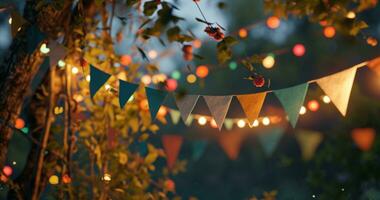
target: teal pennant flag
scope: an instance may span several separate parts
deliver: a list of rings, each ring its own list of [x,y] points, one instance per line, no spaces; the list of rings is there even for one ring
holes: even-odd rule
[[[138,87],[138,85],[136,84],[131,83],[121,80],[119,80],[119,103],[121,108],[124,108],[125,105],[130,98],[136,90]]]
[[[192,143],[193,149],[192,158],[194,161],[199,160],[202,156],[207,146],[207,141],[205,140],[197,140]]]
[[[94,97],[96,93],[110,77],[110,74],[108,74],[98,69],[92,65],[90,65],[90,94],[92,99]]]
[[[297,85],[292,87],[273,91],[277,97],[280,101],[286,112],[288,116],[288,118],[292,126],[295,127],[297,123],[299,115],[300,110],[304,102],[309,83],[305,83],[303,84]]]
[[[35,25],[30,26],[32,27],[28,27],[26,32],[27,38],[27,52],[28,54],[32,54],[36,49],[41,42],[46,38],[46,35],[40,31],[38,27]]]
[[[158,90],[146,87],[145,86],[146,95],[148,100],[150,113],[151,115],[151,120],[153,121],[156,117],[156,115],[160,107],[164,101],[167,95],[167,92],[162,90]]]
[[[264,131],[258,134],[258,138],[264,151],[267,156],[271,156],[274,152],[284,132],[284,129],[281,127],[273,127],[266,131]]]

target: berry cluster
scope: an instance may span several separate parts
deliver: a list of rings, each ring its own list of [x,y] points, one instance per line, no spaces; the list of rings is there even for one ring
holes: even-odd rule
[[[207,26],[204,31],[211,37],[215,40],[218,41],[219,41],[223,40],[225,36],[221,29],[222,28],[217,27]]]
[[[191,61],[193,58],[193,47],[190,45],[184,45],[182,49],[183,53],[183,58],[187,61]]]

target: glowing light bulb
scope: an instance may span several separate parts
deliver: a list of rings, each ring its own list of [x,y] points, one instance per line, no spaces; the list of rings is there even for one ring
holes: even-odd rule
[[[153,50],[150,50],[148,53],[149,58],[154,59],[158,56],[158,55],[157,51]]]
[[[331,99],[326,95],[325,94],[322,98],[323,102],[327,104],[329,104],[331,101]]]
[[[241,28],[238,33],[240,38],[246,38],[248,35],[248,30],[244,28]]]
[[[246,126],[246,122],[242,119],[241,119],[237,122],[237,126],[240,128],[244,128]]]
[[[77,67],[73,67],[71,70],[72,74],[78,74],[79,70]]]
[[[318,110],[320,106],[317,100],[312,100],[310,101],[309,101],[307,105],[309,110],[313,111],[314,112]]]
[[[102,179],[107,182],[111,181],[112,179],[111,175],[107,173],[105,173]]]
[[[199,125],[203,126],[207,123],[207,119],[206,118],[202,116],[202,118],[201,116],[198,120]]]
[[[262,120],[262,122],[264,126],[268,126],[270,123],[270,119],[268,117],[264,117]]]
[[[43,43],[40,48],[40,52],[44,54],[48,54],[50,51],[51,50],[47,47],[46,43]]]
[[[111,85],[107,84],[105,84],[105,88],[106,90],[110,90],[111,89]]]
[[[59,177],[55,175],[53,175],[49,177],[49,182],[51,185],[55,185],[59,184]]]
[[[86,79],[87,82],[90,82],[91,78],[91,76],[90,75],[86,75],[85,79]]]
[[[269,69],[273,67],[275,63],[275,60],[273,55],[269,55],[267,56],[262,60],[262,64],[265,68]]]
[[[199,78],[203,78],[207,77],[207,76],[209,72],[209,71],[208,67],[204,65],[199,65],[201,66],[198,66],[196,70],[196,74]]]
[[[333,38],[335,36],[336,32],[335,28],[331,26],[328,26],[324,28],[323,32],[325,37],[328,38]]]
[[[306,114],[307,111],[306,107],[302,106],[300,110],[299,114],[302,115]]]
[[[152,81],[151,76],[149,75],[144,75],[141,77],[141,81],[146,85],[149,85]]]
[[[271,29],[275,29],[279,27],[281,22],[279,18],[275,16],[272,16],[268,18],[266,22],[267,26]]]
[[[187,82],[191,84],[196,82],[197,79],[195,75],[193,74],[189,74],[186,79],[187,79]]]
[[[304,55],[306,51],[305,46],[302,44],[296,44],[293,48],[293,54],[298,57],[300,57]]]
[[[211,127],[213,128],[217,128],[218,126],[215,120],[213,118],[210,122]]]
[[[61,68],[65,67],[66,63],[62,60],[59,60],[58,62],[58,66]]]
[[[351,19],[357,18],[356,17],[356,13],[352,11],[350,11],[346,14],[346,18]]]
[[[252,124],[253,127],[258,127],[259,125],[259,121],[258,120],[254,120]]]
[[[8,21],[8,22],[11,26],[12,22],[12,17],[10,17]]]

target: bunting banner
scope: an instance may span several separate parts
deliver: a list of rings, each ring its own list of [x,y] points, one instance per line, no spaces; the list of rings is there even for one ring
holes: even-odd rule
[[[286,112],[288,116],[290,122],[293,127],[295,127],[297,123],[299,115],[299,112],[304,102],[308,87],[309,83],[305,83],[299,85],[288,88],[277,90],[274,91],[274,93],[280,101]]]
[[[242,107],[246,115],[250,125],[252,122],[258,118],[262,107],[266,96],[266,92],[262,92],[262,93],[253,94],[245,95],[240,95],[236,96]]]
[[[380,57],[378,57],[374,59],[369,62],[368,63],[368,67],[380,77]]]
[[[110,75],[98,69],[92,65],[90,65],[90,78],[91,76],[90,83],[90,94],[91,98],[93,98],[97,92],[107,81],[110,77]]]
[[[284,128],[280,127],[274,127],[264,131],[258,134],[258,138],[264,151],[267,156],[271,156],[274,152],[284,132]]]
[[[236,160],[238,157],[240,152],[240,148],[244,137],[243,133],[239,132],[235,132],[237,133],[229,134],[221,134],[219,137],[219,143],[222,148],[223,149],[230,160]]]
[[[121,108],[124,108],[125,105],[136,90],[137,89],[139,85],[131,83],[125,81],[119,80],[119,103]]]
[[[187,119],[191,113],[195,106],[199,97],[199,95],[187,95],[180,97],[176,97],[176,104],[180,112],[182,120],[186,123]]]
[[[15,37],[23,25],[28,22],[17,12],[18,11],[12,10],[11,13],[11,31],[12,37]]]
[[[317,80],[317,83],[330,99],[340,112],[344,117],[346,115],[349,99],[351,92],[357,69],[356,67],[353,67],[346,70]]]
[[[375,139],[376,133],[374,129],[372,128],[356,128],[352,130],[351,135],[352,138],[358,148],[363,151],[369,151],[373,145],[373,143]]]
[[[193,151],[192,155],[192,159],[195,161],[199,160],[202,156],[207,146],[207,141],[205,140],[197,140],[192,143]]]
[[[226,116],[233,96],[203,96],[210,111],[216,123],[219,128],[219,131],[222,127],[223,123]]]
[[[180,117],[180,112],[176,110],[170,110],[169,113],[171,117],[173,124],[176,124],[174,125],[178,124],[179,121],[181,116]]]
[[[158,90],[146,87],[145,88],[145,89],[148,101],[150,113],[151,115],[151,120],[153,121],[156,117],[158,111],[165,99],[167,95],[167,92],[162,90]]]
[[[180,151],[182,143],[183,143],[183,137],[178,135],[163,135],[162,138],[162,142],[165,153],[167,157],[167,165],[169,169],[172,169],[174,166]]]
[[[304,130],[300,129],[302,130],[298,130],[295,135],[296,139],[298,142],[299,143],[302,155],[302,158],[307,161],[311,159],[314,155],[317,148],[322,141],[323,137],[322,133],[315,131],[308,130]]]

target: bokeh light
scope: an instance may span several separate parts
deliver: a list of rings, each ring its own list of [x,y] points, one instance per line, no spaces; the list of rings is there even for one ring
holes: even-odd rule
[[[168,79],[166,80],[166,84],[165,88],[169,91],[175,91],[177,88],[178,84],[176,80],[174,79]]]
[[[203,65],[199,65],[201,66],[198,66],[196,70],[196,74],[199,78],[203,78],[207,77],[208,73],[209,75],[209,70],[207,66]]]
[[[328,26],[324,28],[323,33],[326,38],[333,38],[335,36],[336,32],[335,28],[331,26]]]
[[[299,114],[302,115],[306,114],[307,111],[306,107],[302,106],[300,110]]]
[[[322,98],[323,102],[327,104],[329,104],[331,101],[331,99],[326,95],[325,94]]]
[[[152,80],[150,75],[144,75],[141,77],[141,81],[146,85],[147,85],[151,84]]]
[[[57,175],[53,175],[49,177],[49,182],[51,185],[55,185],[59,184],[59,177]]]
[[[9,177],[10,176],[12,175],[13,171],[13,169],[9,166],[4,166],[2,170],[3,174]]]
[[[122,55],[120,59],[120,63],[124,66],[127,66],[131,64],[132,62],[132,57],[129,55]]]
[[[302,44],[296,44],[293,48],[292,50],[294,55],[298,57],[300,57],[304,55],[306,51],[306,49],[304,45]]]
[[[271,54],[267,56],[262,60],[262,64],[265,68],[269,69],[273,67],[275,63],[275,59],[273,55]]]
[[[198,122],[199,125],[203,126],[207,123],[207,119],[206,118],[202,116],[203,117],[199,117]]]
[[[193,74],[189,74],[186,79],[187,79],[187,82],[191,84],[196,82],[197,79],[195,75]]]
[[[275,16],[272,16],[268,18],[266,22],[266,25],[271,29],[275,29],[279,27],[281,22],[279,18]]]
[[[240,38],[246,38],[248,35],[248,30],[244,28],[243,28],[239,29],[239,30],[238,34]]]
[[[262,124],[265,126],[271,125],[270,124],[270,119],[268,117],[264,117],[262,120]]]
[[[240,128],[244,128],[246,125],[246,124],[245,120],[241,119],[237,122],[237,126]]]
[[[237,63],[235,62],[231,62],[229,63],[229,67],[231,70],[235,70],[237,67]]]
[[[17,118],[15,122],[15,127],[16,129],[20,129],[24,128],[25,124],[25,121],[21,118]]]
[[[158,56],[158,55],[157,51],[153,50],[150,50],[148,53],[149,58],[154,59]]]
[[[320,106],[318,101],[316,100],[312,100],[308,102],[307,106],[309,110],[314,112],[318,110]]]
[[[177,70],[176,70],[171,73],[171,77],[177,80],[179,80],[181,77],[181,73]]]

